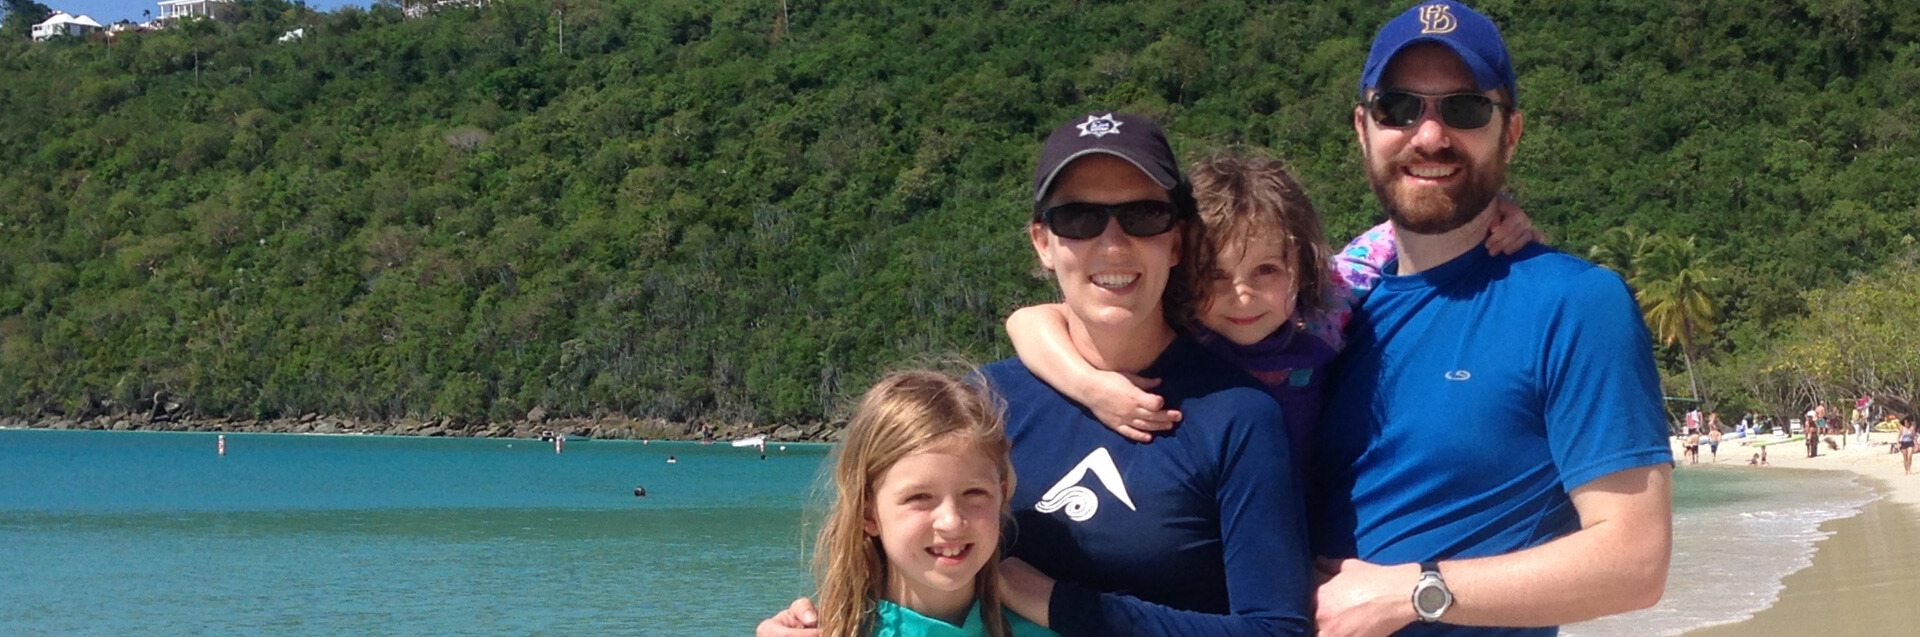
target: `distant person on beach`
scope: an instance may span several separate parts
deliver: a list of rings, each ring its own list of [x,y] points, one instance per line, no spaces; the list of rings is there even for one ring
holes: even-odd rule
[[[1807,457],[1812,458],[1817,457],[1819,444],[1821,439],[1820,427],[1816,424],[1819,421],[1815,418],[1809,418],[1808,422],[1803,426],[1804,437],[1804,441],[1807,448]]]
[[[1709,421],[1709,431],[1706,438],[1711,451],[1711,461],[1717,464],[1717,451],[1722,438],[1722,433],[1716,419]]]
[[[1152,121],[1125,113],[1097,112],[1068,122],[1048,136],[1036,171],[1029,237],[1042,267],[1052,274],[1068,309],[1072,346],[1096,368],[1164,379],[1155,389],[1184,416],[1177,435],[1140,445],[1101,425],[1085,408],[1047,386],[1015,358],[988,365],[981,376],[1007,399],[1006,424],[1013,464],[1021,478],[1011,498],[1015,532],[1002,570],[1009,608],[1064,635],[1309,635],[1312,576],[1300,487],[1280,408],[1262,387],[1175,328],[1169,317],[1183,315],[1190,297],[1182,288],[1197,247],[1194,205],[1162,131]],[[802,599],[761,626],[760,635],[807,635],[808,604]]]
[[[1683,454],[1686,458],[1689,465],[1697,464],[1700,444],[1700,436],[1693,428],[1689,427],[1687,431],[1682,435],[1682,442]]]
[[[1911,468],[1916,440],[1916,427],[1919,423],[1915,423],[1911,417],[1904,424],[1888,413],[1888,417],[1897,428],[1899,433],[1898,444],[1903,460],[1903,469],[1906,474],[1911,474]]]
[[[1897,440],[1897,435],[1900,428],[1901,421],[1894,416],[1891,412],[1887,412],[1882,415],[1882,421],[1878,423],[1873,427],[1896,434],[1896,441],[1889,444],[1889,448],[1888,453],[1895,456],[1901,452],[1901,448]]]
[[[963,629],[994,637],[1054,634],[1004,609],[997,577],[1002,522],[1015,481],[998,408],[986,391],[945,374],[910,370],[885,377],[868,391],[848,425],[832,470],[835,498],[822,526],[815,553],[819,634],[832,637],[957,634]]]
[[[1849,444],[1850,437],[1846,428],[1847,424],[1842,421],[1837,408],[1830,417],[1826,419],[1828,436],[1825,442],[1830,449],[1834,448],[1835,440],[1838,439],[1838,448],[1845,449]]]
[[[1523,127],[1515,76],[1497,26],[1461,3],[1423,2],[1385,24],[1371,46],[1352,117],[1370,182],[1395,229],[1399,256],[1354,317],[1342,361],[1335,367],[1322,425],[1315,433],[1309,509],[1324,582],[1317,591],[1317,622],[1320,635],[1554,635],[1556,626],[1654,605],[1664,593],[1672,547],[1672,456],[1649,334],[1630,290],[1616,273],[1536,244],[1507,257],[1478,250]]]
[[[1863,397],[1853,408],[1850,419],[1850,424],[1854,433],[1855,441],[1864,444],[1870,442],[1870,418],[1867,408],[1870,399]]]

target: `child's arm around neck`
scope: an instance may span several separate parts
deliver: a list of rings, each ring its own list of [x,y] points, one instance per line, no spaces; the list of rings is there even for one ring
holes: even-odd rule
[[[1076,402],[1088,408],[1107,427],[1136,442],[1152,443],[1153,432],[1170,430],[1181,418],[1180,412],[1166,409],[1164,398],[1148,391],[1161,381],[1135,375],[1096,369],[1074,349],[1068,331],[1065,305],[1056,303],[1020,308],[1006,320],[1006,329],[1022,363],[1037,377]]]

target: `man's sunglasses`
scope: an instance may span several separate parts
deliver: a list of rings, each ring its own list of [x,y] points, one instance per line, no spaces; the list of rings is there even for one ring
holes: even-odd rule
[[[1172,229],[1177,219],[1176,209],[1172,203],[1156,200],[1141,200],[1111,205],[1082,202],[1070,202],[1047,209],[1041,217],[1052,233],[1063,238],[1081,240],[1094,238],[1105,232],[1109,218],[1117,219],[1122,232],[1135,237],[1150,237],[1164,233]]]
[[[1446,126],[1460,130],[1478,129],[1488,124],[1495,111],[1504,107],[1485,95],[1470,93],[1432,95],[1400,91],[1381,91],[1371,96],[1364,105],[1375,122],[1383,127],[1402,128],[1415,125],[1420,121],[1430,102],[1437,102],[1438,115]]]

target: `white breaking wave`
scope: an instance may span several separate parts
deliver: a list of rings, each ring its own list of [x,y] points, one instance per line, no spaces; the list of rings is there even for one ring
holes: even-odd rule
[[[1854,516],[1879,496],[1846,473],[1763,471],[1743,477],[1736,486],[1754,499],[1736,498],[1729,504],[1676,505],[1674,527],[1674,550],[1666,591],[1660,603],[1652,608],[1563,627],[1562,637],[1671,637],[1702,627],[1742,621],[1777,602],[1786,576],[1810,566],[1818,542],[1832,534],[1819,528],[1827,521]],[[1685,492],[1685,476],[1676,476],[1676,492]]]

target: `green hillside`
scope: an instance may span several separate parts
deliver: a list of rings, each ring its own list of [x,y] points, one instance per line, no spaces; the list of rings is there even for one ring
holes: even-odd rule
[[[502,0],[407,21],[395,5],[320,14],[276,0],[240,2],[239,19],[101,41],[0,42],[0,414],[81,414],[129,407],[164,389],[204,414],[258,417],[317,411],[362,417],[515,418],[529,411],[789,423],[825,418],[884,369],[945,352],[986,360],[1009,354],[998,325],[1010,308],[1049,298],[1024,239],[1025,195],[1039,141],[1053,125],[1091,109],[1119,108],[1159,117],[1186,154],[1229,143],[1265,148],[1293,162],[1336,237],[1348,237],[1377,219],[1349,123],[1359,68],[1373,30],[1404,5],[1373,2],[1074,2]],[[1564,248],[1583,255],[1615,229],[1696,240],[1716,277],[1717,328],[1698,347],[1708,364],[1759,366],[1811,316],[1807,291],[1842,287],[1912,254],[1920,219],[1920,15],[1876,3],[1743,0],[1700,4],[1629,0],[1601,3],[1483,1],[1515,51],[1527,132],[1513,169],[1512,194]],[[1662,351],[1674,375],[1685,374],[1678,345]],[[1709,389],[1759,397],[1728,379]]]

